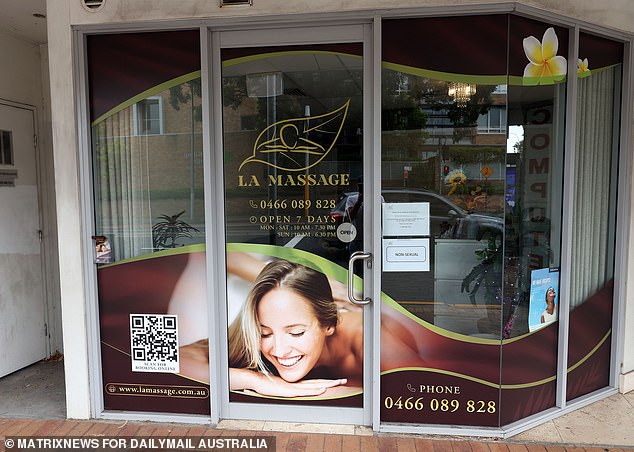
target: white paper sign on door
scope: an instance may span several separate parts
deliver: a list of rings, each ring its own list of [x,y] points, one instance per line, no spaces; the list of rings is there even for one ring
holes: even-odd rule
[[[420,202],[418,203],[382,203],[383,213],[383,237],[398,236],[430,236],[430,208],[428,202]]]
[[[430,270],[429,253],[429,238],[422,239],[383,239],[382,244],[383,254],[382,271],[387,272],[421,272]]]

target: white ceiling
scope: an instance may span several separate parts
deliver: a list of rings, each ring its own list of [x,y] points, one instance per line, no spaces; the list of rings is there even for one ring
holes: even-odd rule
[[[46,18],[38,18],[33,16],[33,14],[46,14],[46,0],[0,0],[0,32],[11,35],[35,44],[47,43]]]

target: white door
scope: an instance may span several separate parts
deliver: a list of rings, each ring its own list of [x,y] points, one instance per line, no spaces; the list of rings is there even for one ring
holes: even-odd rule
[[[34,113],[32,109],[0,103],[0,290],[0,378],[44,358],[46,354],[45,321],[45,306],[43,290],[40,248],[40,233],[34,122]]]

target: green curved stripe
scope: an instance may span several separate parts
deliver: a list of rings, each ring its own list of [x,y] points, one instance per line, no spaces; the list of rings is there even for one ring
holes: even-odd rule
[[[411,66],[387,62],[383,62],[383,68],[426,78],[451,82],[459,82],[484,85],[500,85],[523,86],[549,85],[560,83],[565,83],[567,77],[531,77],[499,75],[488,76],[482,75],[478,75],[458,74],[424,69]]]
[[[308,267],[323,273],[347,285],[348,273],[346,269],[320,256],[298,249],[278,246],[274,245],[258,244],[234,243],[227,243],[226,248],[228,252],[240,252],[253,253],[285,259]],[[361,278],[356,275],[354,277],[354,288],[361,291],[363,286]]]
[[[519,384],[501,384],[492,382],[456,372],[439,369],[420,367],[406,367],[402,368],[393,369],[381,372],[381,375],[405,371],[415,371],[428,372],[452,376],[479,383],[493,388],[506,390],[521,389],[529,388],[539,386],[556,380],[556,375],[532,382]],[[588,360],[603,344],[611,334],[611,328],[593,349],[575,364],[567,369],[567,373],[571,372]]]
[[[130,258],[121,260],[116,262],[99,266],[99,268],[105,268],[127,263],[151,259],[180,254],[187,254],[197,252],[204,252],[206,248],[206,244],[196,244],[192,245],[167,249]]]
[[[202,72],[198,70],[167,81],[142,92],[127,100],[103,114],[93,121],[91,125],[95,126],[109,117],[121,111],[146,98],[155,95],[173,87],[200,77]]]
[[[601,340],[589,353],[576,363],[567,369],[567,373],[570,373],[576,369],[588,360],[603,344],[610,336],[611,334],[611,329],[608,330],[608,331]]]
[[[113,349],[114,350],[123,354],[129,357],[131,357],[132,356],[128,353],[114,346],[103,341],[101,341],[102,344]],[[209,383],[178,373],[175,373],[178,375],[189,380],[197,382],[202,384],[209,385]],[[128,394],[131,395],[133,394]]]
[[[545,77],[533,77],[513,76],[509,76],[509,86],[532,86],[561,84],[566,83],[568,77],[564,76],[551,77],[553,76]]]
[[[348,273],[346,269],[320,256],[298,249],[262,244],[234,243],[227,243],[227,252],[240,252],[253,253],[280,258],[295,262],[321,272],[347,285]],[[405,309],[385,293],[381,293],[382,302],[424,327],[438,334],[454,340],[471,343],[500,346],[522,339],[532,333],[504,340],[480,338],[453,332],[440,328],[417,317]],[[362,279],[354,274],[354,289],[361,291],[363,287]]]
[[[589,71],[588,72],[578,73],[578,77],[580,78],[584,78],[588,77],[597,73],[604,72],[604,71],[612,69],[621,65],[623,63],[617,63],[612,65],[611,65],[594,69],[589,69]]]
[[[524,338],[534,333],[527,333],[523,335],[512,338],[502,340],[500,339],[490,339],[471,336],[447,330],[434,325],[421,319],[405,309],[400,304],[384,293],[381,293],[381,299],[383,303],[389,306],[425,328],[434,332],[439,335],[455,340],[463,342],[497,346],[508,344]]]
[[[471,381],[495,388],[500,388],[500,384],[493,383],[486,380],[455,372],[439,369],[420,367],[408,367],[404,368],[399,368],[381,372],[381,375],[386,375],[388,374],[406,371],[416,371],[427,372],[446,375],[462,378]]]
[[[358,58],[362,58],[361,56],[342,52],[311,50],[302,50],[300,51],[282,51],[266,53],[235,58],[226,60],[222,62],[222,67],[228,67],[236,65],[268,58],[274,57],[294,55],[311,54],[336,55]]]
[[[428,78],[449,81],[455,81],[487,85],[509,84],[514,85],[535,85],[538,83],[532,83],[531,79],[517,76],[479,76],[455,74],[421,69],[410,66],[384,62],[383,68]],[[202,72],[198,70],[170,80],[144,91],[118,105],[94,120],[90,125],[95,126],[111,116],[150,96],[157,94],[173,87],[200,77]],[[363,58],[360,56],[341,52],[325,51],[287,51],[283,52],[275,52],[231,59],[223,62],[223,66],[226,67],[275,56],[280,56],[298,54],[329,54],[340,55],[357,58]],[[590,70],[590,74],[606,70],[618,66],[621,62],[607,67]],[[552,84],[553,81],[544,80],[539,84]],[[560,82],[566,82],[564,77]]]
[[[496,75],[492,76],[478,75],[469,75],[450,73],[423,69],[411,66],[386,62],[382,63],[383,68],[422,77],[438,80],[469,83],[487,85],[502,85],[507,84],[508,79],[506,75]]]
[[[354,396],[363,394],[363,391],[360,391],[345,395],[332,396],[328,397],[315,397],[311,396],[303,397],[295,397],[291,398],[287,397],[281,397],[262,395],[256,393],[231,390],[230,392],[243,395],[260,398],[280,400],[305,400],[309,401],[326,400],[332,400],[348,398]]]
[[[261,254],[284,259],[301,264],[321,272],[343,283],[347,281],[348,271],[342,267],[320,256],[299,249],[261,244],[227,243],[225,248],[229,252],[244,252]],[[381,292],[382,302],[424,327],[438,334],[458,341],[497,346],[510,343],[528,336],[532,333],[501,341],[492,339],[478,338],[448,331],[426,322],[412,314],[387,295]],[[429,372],[454,376],[495,388],[508,389],[520,389],[538,386],[556,380],[556,375],[529,383],[506,385],[492,382],[456,372],[439,369],[420,367],[408,367],[382,371],[381,375],[405,371],[416,371]],[[101,266],[101,268],[132,262],[174,255],[205,251],[205,244],[197,244],[188,246],[164,250],[119,261],[114,263]],[[569,374],[587,361],[605,342],[611,336],[611,328],[597,344],[581,360],[566,369]],[[315,397],[306,397],[301,400],[320,400],[344,398],[362,394],[362,391],[353,394],[323,398]],[[355,275],[355,288],[362,288],[362,279]],[[254,394],[252,396],[284,400],[284,398]],[[126,353],[106,343],[101,343],[123,353]]]

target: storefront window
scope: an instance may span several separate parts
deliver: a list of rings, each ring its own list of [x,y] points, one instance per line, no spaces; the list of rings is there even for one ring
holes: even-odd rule
[[[623,49],[622,44],[585,33],[579,35],[577,115],[575,139],[576,143],[574,193],[571,284],[567,398],[572,399],[609,385],[610,371],[610,351],[613,302],[614,253],[616,210],[616,200],[621,194],[621,188],[617,185],[618,139],[620,118],[621,80]]]
[[[499,15],[462,18],[390,20],[384,22],[383,65],[382,195],[384,231],[382,289],[384,293],[383,332],[388,329],[392,316],[407,316],[412,322],[419,360],[407,369],[391,369],[382,375],[384,420],[412,422],[481,425],[502,425],[555,405],[557,346],[556,314],[543,318],[543,298],[557,295],[560,252],[567,30],[519,17]],[[424,392],[435,385],[461,392],[446,398],[452,407],[441,415],[417,413],[417,419],[387,405],[405,395],[401,381]],[[414,214],[420,210],[429,228],[397,235],[386,233],[386,215],[392,217],[393,204]],[[424,247],[430,260],[417,268],[389,264],[390,247]],[[481,402],[485,408],[477,417],[463,417],[460,406]],[[445,44],[406,51],[409,42],[430,42],[436,39]],[[406,92],[400,88],[405,78],[408,82]],[[534,344],[539,342],[539,353],[534,356]]]
[[[217,326],[226,331],[226,344],[212,344],[227,361],[213,364],[227,372],[229,387],[221,388],[222,410],[234,413],[259,405],[340,407],[363,416],[371,395],[367,393],[369,312],[349,300],[365,295],[363,278],[380,265],[380,300],[363,300],[381,305],[380,398],[380,422],[501,428],[557,405],[560,318],[569,318],[566,399],[572,400],[610,385],[616,219],[620,111],[624,45],[581,31],[577,56],[568,55],[571,29],[511,14],[383,19],[380,99],[364,92],[369,45],[361,38],[369,28],[345,29],[343,43],[230,47],[239,40],[221,39],[220,61],[213,61],[210,71],[220,68],[218,93],[202,93],[200,66],[200,30],[86,35],[94,212],[94,262],[96,266],[104,409],[209,415],[210,380],[205,212],[223,216],[227,273]],[[222,156],[223,211],[203,195],[203,96],[221,96],[221,117],[207,118],[221,127],[222,149],[211,148],[212,155]],[[381,109],[380,162],[363,146],[371,103]],[[364,229],[378,207],[381,219],[379,250],[364,242]],[[367,163],[381,165],[377,200],[367,200]],[[575,123],[565,130],[570,76],[577,78]],[[348,264],[356,251],[368,252],[365,272]],[[562,244],[572,244],[571,263],[562,258]],[[570,313],[560,310],[562,294],[570,301]],[[577,74],[568,74],[570,57],[577,59]],[[0,145],[0,164],[13,157]],[[309,389],[314,379],[327,381],[329,386]]]
[[[382,141],[383,269],[382,276],[383,308],[382,333],[387,333],[396,319],[408,323],[411,340],[404,340],[401,349],[382,340],[382,346],[394,347],[393,354],[412,354],[409,367],[392,367],[382,360],[382,420],[397,422],[482,425],[499,425],[499,374],[503,303],[505,217],[507,82],[506,70],[508,17],[494,16],[396,20],[385,20],[383,27],[382,119]],[[389,224],[396,210],[422,217],[422,226],[393,231]],[[417,249],[425,258],[418,264],[399,260],[398,250]],[[429,405],[414,412],[398,409],[398,404],[412,397]],[[404,78],[409,82],[407,91],[400,89]],[[443,45],[425,45],[441,41]]]
[[[502,425],[507,424],[526,416],[554,406],[556,391],[558,317],[556,312],[546,311],[547,301],[559,305],[559,290],[562,196],[564,161],[564,136],[568,35],[567,29],[511,15],[510,21],[509,60],[510,71],[508,92],[509,106],[509,138],[507,146],[506,232],[504,244],[505,276],[504,281],[503,344],[501,378],[502,387],[514,388],[502,391]]]
[[[172,32],[89,36],[87,41],[92,125],[93,177],[95,214],[95,260],[97,271],[104,397],[105,409],[203,414],[209,414],[209,367],[193,368],[191,357],[206,349],[207,327],[207,304],[205,282],[205,233],[203,185],[200,57],[197,31]]]
[[[539,291],[544,292],[551,287],[558,293],[558,272],[560,263],[561,203],[564,128],[567,30],[553,27],[543,27],[543,33],[537,33],[534,21],[511,17],[511,46],[515,43],[517,52],[511,52],[511,63],[516,72],[522,76],[511,76],[508,93],[509,103],[509,135],[506,166],[508,172],[506,198],[507,205],[505,251],[506,268],[505,289],[509,309],[504,334],[506,338],[518,336],[541,328],[541,300],[536,300]],[[534,64],[530,60],[526,49],[531,41],[555,46],[555,54],[550,59],[560,58],[558,71],[548,77],[534,77],[528,74]]]
[[[95,157],[95,186],[98,203],[97,233],[107,238],[112,250],[112,258],[116,261],[170,248],[175,248],[196,243],[204,243],[204,213],[201,122],[200,113],[200,79],[196,78],[159,92],[154,96],[141,100],[93,125]]]

